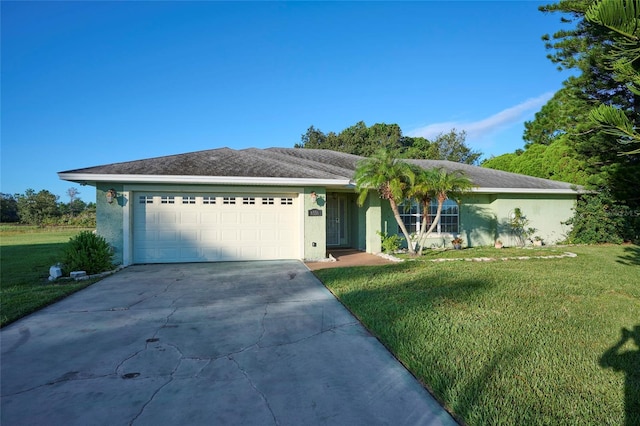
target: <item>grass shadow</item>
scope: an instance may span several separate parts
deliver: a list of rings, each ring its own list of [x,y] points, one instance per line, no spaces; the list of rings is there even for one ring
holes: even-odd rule
[[[615,262],[625,254],[624,246],[605,247],[575,247],[580,256],[574,259],[559,259],[551,265],[545,260],[533,259],[527,262],[407,262],[387,266],[342,268],[314,271],[316,275],[342,302],[425,386],[446,407],[469,424],[621,424],[625,415],[621,393],[624,386],[624,375],[600,367],[598,362],[606,348],[612,345],[609,332],[619,330],[619,324],[637,324],[638,312],[635,268],[625,268]],[[639,400],[637,371],[627,382],[629,419],[637,410],[631,401]],[[603,357],[603,364],[627,372],[611,353]],[[632,345],[629,339],[616,356]],[[594,316],[594,312],[602,312],[603,316]]]
[[[625,255],[619,257],[618,263],[629,266],[640,266],[640,246],[631,245],[624,248]]]
[[[479,388],[483,387],[499,365],[510,361],[511,356],[497,349],[489,364],[480,368],[475,378],[461,385],[457,372],[441,363],[443,357],[452,356],[451,345],[436,349],[428,347],[434,343],[427,335],[416,338],[410,330],[421,329],[427,332],[425,327],[415,326],[415,322],[429,321],[428,317],[435,311],[442,311],[453,305],[459,306],[471,302],[477,294],[486,291],[490,284],[486,280],[472,278],[461,280],[454,277],[438,274],[435,269],[427,274],[416,274],[412,264],[396,264],[383,266],[342,268],[318,270],[314,273],[343,304],[391,353],[414,374],[427,390],[460,421],[473,411],[478,402]],[[394,284],[379,287],[369,285],[388,275],[394,277]],[[441,330],[445,335],[450,331]]]

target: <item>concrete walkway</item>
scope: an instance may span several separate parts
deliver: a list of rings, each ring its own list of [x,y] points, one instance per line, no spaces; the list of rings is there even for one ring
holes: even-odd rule
[[[455,425],[453,419],[355,318],[333,297],[301,262],[291,261],[219,263],[132,266],[60,302],[0,330],[1,357],[1,425],[197,425]]]
[[[327,251],[333,257],[334,261],[325,260],[327,261],[305,262],[310,271],[322,269],[344,267],[363,266],[372,266],[392,264],[397,262],[395,262],[383,257],[353,249],[335,249]]]

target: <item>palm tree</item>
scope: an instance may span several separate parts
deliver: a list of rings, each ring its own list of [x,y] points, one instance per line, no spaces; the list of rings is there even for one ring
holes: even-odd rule
[[[442,168],[435,168],[433,169],[422,169],[416,174],[415,183],[409,190],[408,195],[416,200],[420,203],[422,210],[422,219],[421,228],[418,237],[417,252],[421,254],[424,242],[435,228],[439,222],[444,202],[449,198],[459,196],[466,192],[474,186],[472,182],[460,171],[456,171],[450,172]],[[438,203],[436,215],[427,231],[427,227],[429,216],[429,209],[432,199],[436,199]]]
[[[414,255],[414,249],[410,243],[410,237],[405,225],[400,216],[399,205],[406,198],[408,190],[413,184],[415,176],[413,168],[407,163],[396,158],[396,152],[382,149],[371,157],[361,161],[357,166],[354,177],[356,188],[359,193],[358,204],[362,206],[371,190],[376,190],[381,198],[389,201],[393,214],[408,243],[408,251]]]

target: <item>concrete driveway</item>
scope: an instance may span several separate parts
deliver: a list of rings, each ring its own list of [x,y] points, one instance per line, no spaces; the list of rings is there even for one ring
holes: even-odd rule
[[[74,295],[1,330],[1,425],[349,425],[406,424],[451,425],[456,423],[383,346],[362,327],[301,262],[292,261],[148,265],[131,266]]]

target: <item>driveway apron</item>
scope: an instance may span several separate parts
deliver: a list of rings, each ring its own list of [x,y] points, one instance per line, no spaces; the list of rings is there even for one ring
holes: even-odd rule
[[[55,304],[0,330],[1,357],[1,424],[6,425],[398,425],[455,425],[454,420],[395,358],[371,335],[333,296],[302,263],[294,261],[133,265]]]

